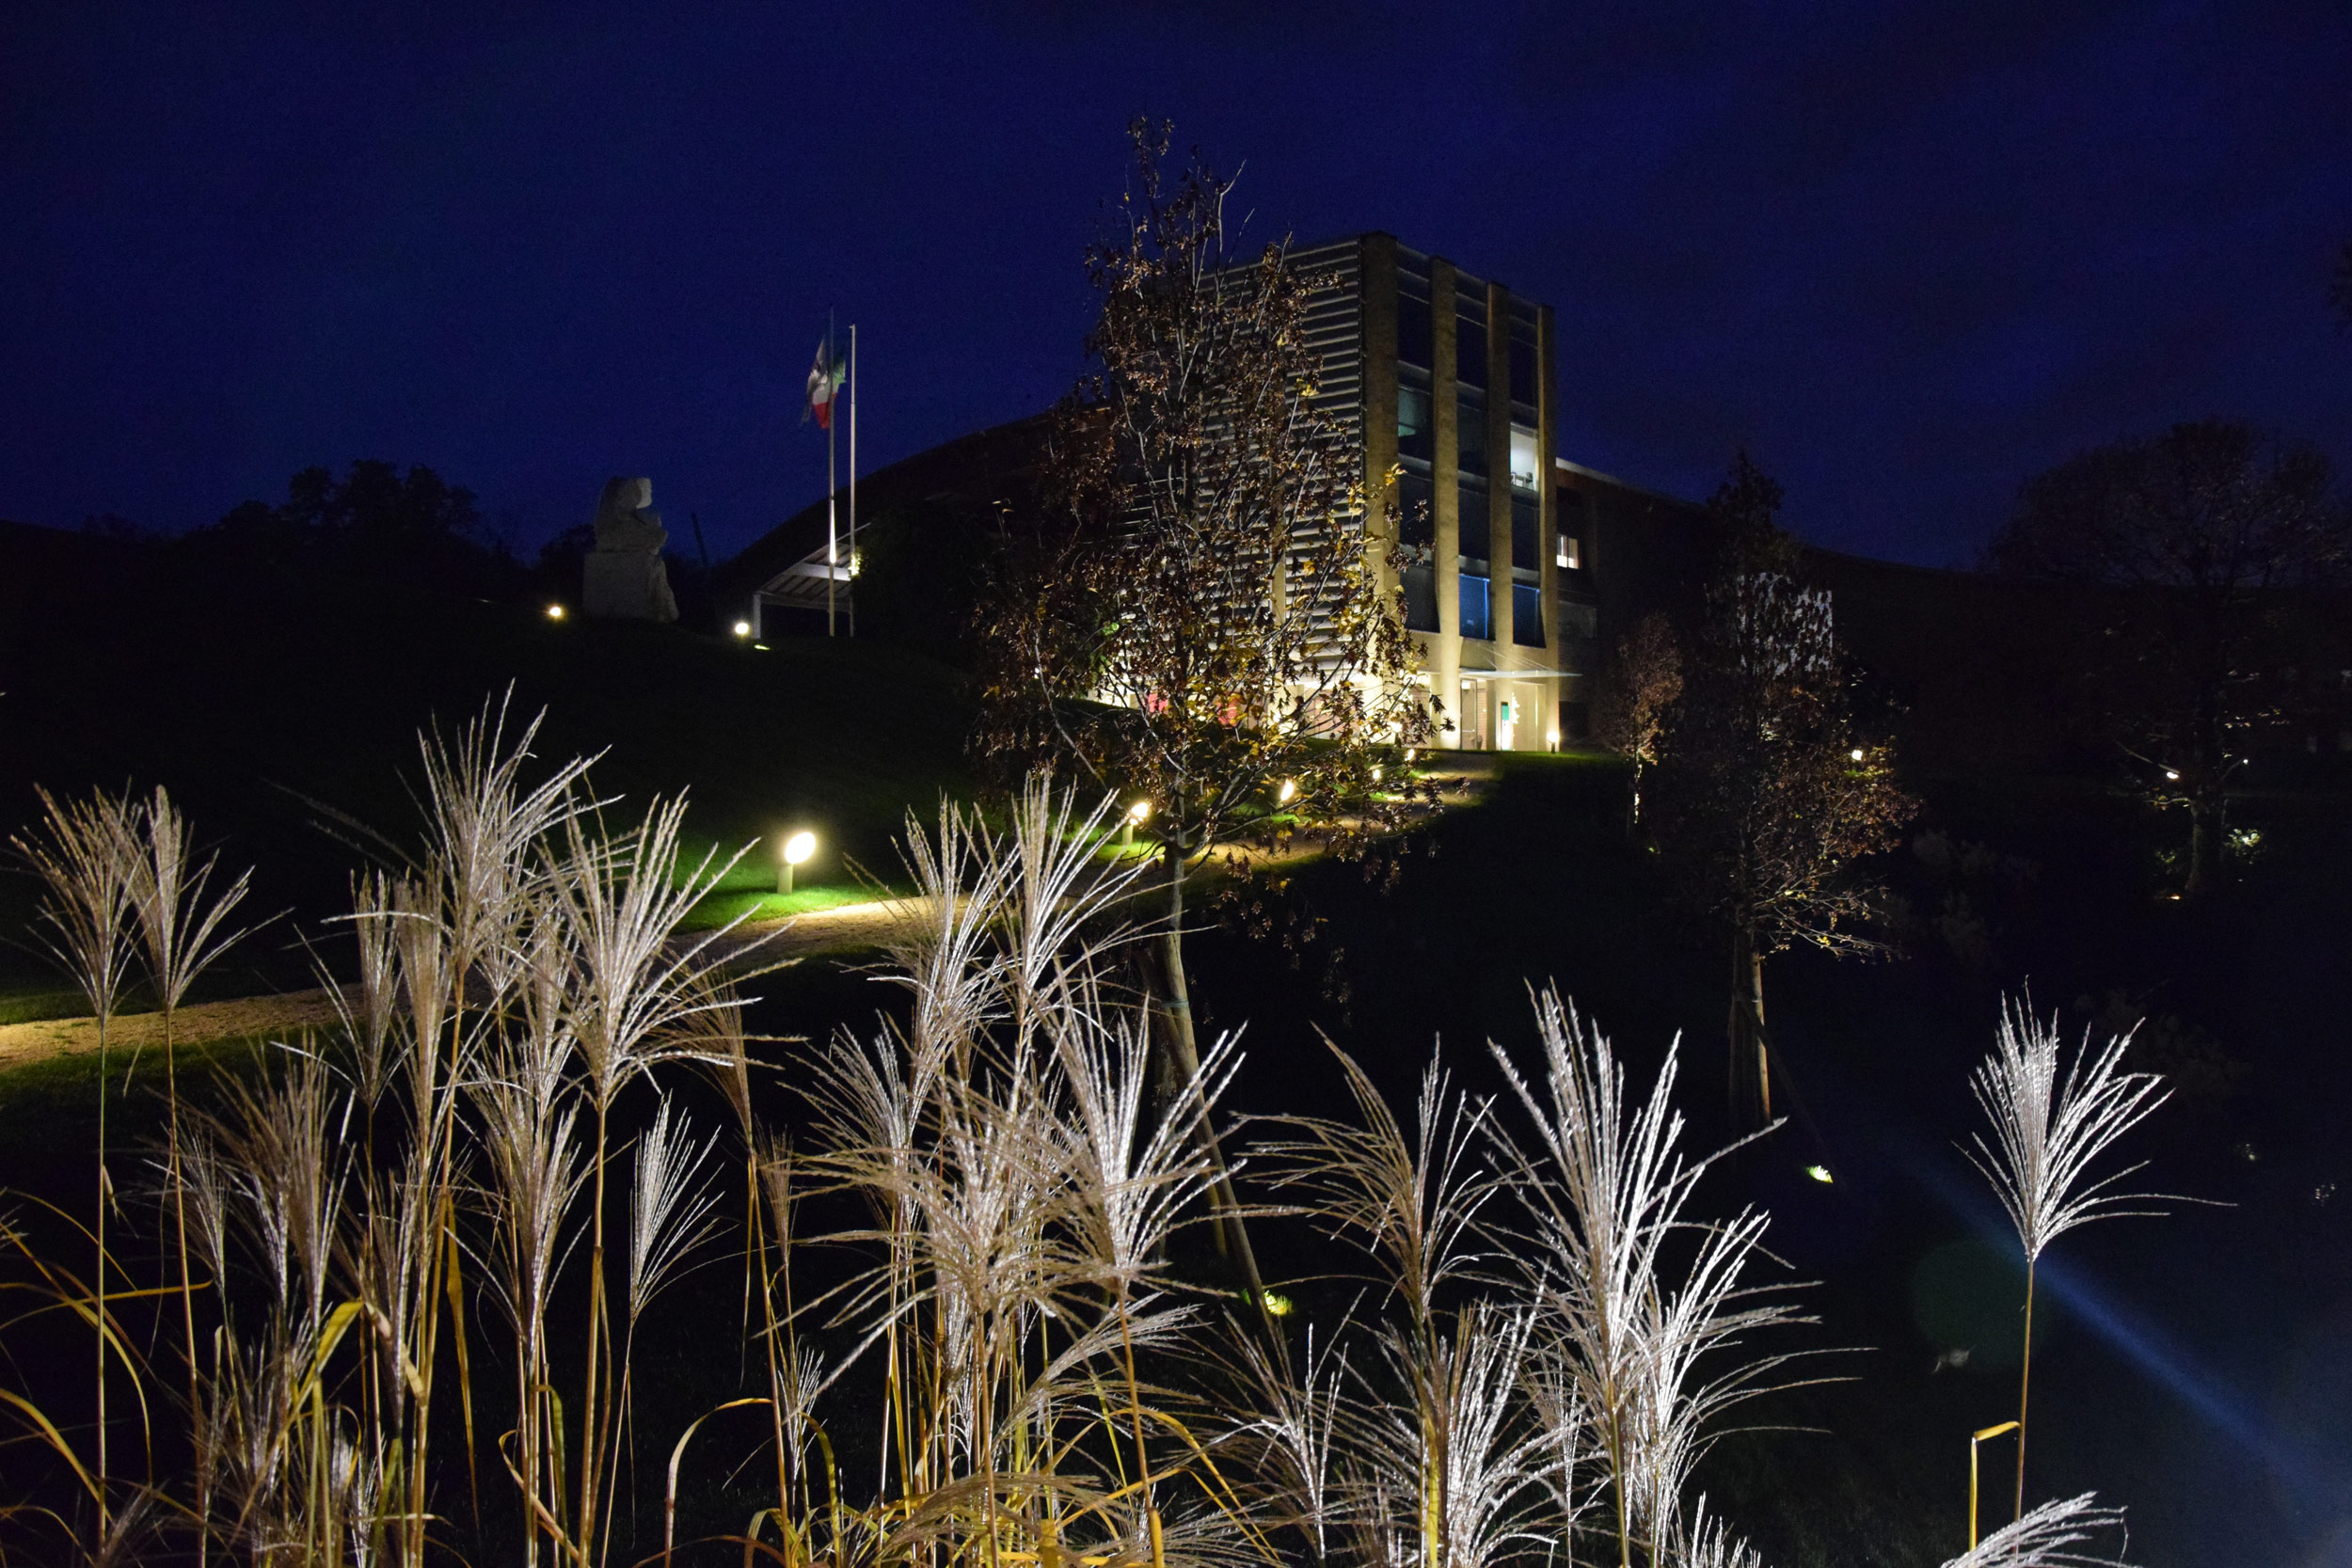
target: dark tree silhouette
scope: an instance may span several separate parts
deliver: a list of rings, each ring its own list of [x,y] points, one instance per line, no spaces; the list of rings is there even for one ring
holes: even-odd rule
[[[450,483],[430,467],[415,465],[403,473],[394,464],[366,458],[353,462],[342,478],[321,466],[293,475],[282,504],[247,499],[213,525],[188,536],[194,548],[226,553],[247,563],[277,569],[334,572],[381,583],[398,583],[455,592],[504,594],[520,586],[521,568],[484,524],[472,491]]]
[[[2240,421],[2185,423],[2155,439],[2129,440],[2080,453],[2030,481],[1987,553],[1987,565],[2006,573],[2114,589],[2104,602],[2110,656],[2090,673],[2097,706],[2147,799],[2159,806],[2186,810],[2191,825],[2185,892],[2193,895],[2211,885],[2226,838],[2227,796],[2253,730],[2282,714],[2312,651],[2312,595],[2340,581],[2352,558],[2352,521],[2332,491],[2330,465],[2315,449],[2280,442]]]
[[[1831,595],[1797,580],[1795,544],[1774,522],[1781,492],[1743,453],[1709,505],[1720,554],[1698,634],[1690,641],[1683,693],[1663,741],[1656,790],[1661,838],[1691,903],[1724,926],[1730,938],[1729,1079],[1734,1117],[1759,1124],[1772,1117],[1771,1061],[1762,987],[1766,959],[1802,941],[1841,956],[1883,956],[1884,945],[1865,934],[1876,889],[1855,863],[1894,846],[1897,831],[1916,807],[1894,784],[1891,750],[1883,740],[1857,736],[1851,710],[1849,670],[1835,635]]]

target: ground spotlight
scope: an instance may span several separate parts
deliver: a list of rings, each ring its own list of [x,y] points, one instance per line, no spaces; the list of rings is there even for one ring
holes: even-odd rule
[[[794,891],[795,874],[798,866],[807,862],[815,852],[817,842],[813,832],[803,830],[792,833],[783,842],[777,890],[780,895],[789,895]]]

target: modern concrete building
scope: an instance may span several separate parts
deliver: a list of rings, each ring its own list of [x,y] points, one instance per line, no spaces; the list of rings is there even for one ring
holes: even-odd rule
[[[1407,562],[1387,586],[1400,594],[1423,671],[1451,725],[1439,744],[1473,750],[1553,751],[1586,738],[1602,638],[1618,638],[1641,613],[1694,599],[1706,567],[1696,505],[1606,476],[1559,454],[1553,311],[1380,232],[1368,232],[1295,250],[1300,267],[1329,278],[1310,311],[1310,333],[1324,360],[1317,403],[1362,446],[1367,490],[1385,489],[1390,504],[1366,546],[1384,561],[1393,541]],[[942,540],[982,537],[1004,508],[1033,504],[1046,422],[1032,418],[921,452],[863,479],[862,540],[882,578],[830,568],[837,609],[861,629],[907,639],[921,623],[943,635],[970,589],[969,549],[939,550]],[[721,570],[721,596],[760,632],[821,630],[827,585],[824,504],[817,502]],[[913,590],[945,572],[959,581]]]
[[[1453,726],[1441,744],[1474,750],[1555,750],[1585,734],[1598,633],[1587,490],[1599,480],[1556,457],[1553,312],[1444,259],[1410,249],[1387,233],[1368,232],[1295,251],[1297,263],[1334,281],[1317,299],[1310,325],[1326,361],[1319,403],[1361,436],[1368,490],[1389,495],[1388,522],[1407,562],[1395,584],[1433,689]],[[1371,537],[1366,546],[1386,555],[1387,538]]]

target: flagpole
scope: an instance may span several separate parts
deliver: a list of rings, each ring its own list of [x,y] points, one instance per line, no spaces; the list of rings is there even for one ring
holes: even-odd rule
[[[828,638],[835,636],[835,577],[838,560],[835,463],[836,436],[835,423],[829,416],[825,421],[828,439],[828,526],[827,578]],[[834,346],[834,333],[833,310],[828,311],[826,374],[830,378],[832,365],[835,362]],[[828,388],[828,402],[832,396]]]
[[[856,499],[857,464],[857,358],[858,327],[854,322],[850,328],[849,377],[850,404],[849,439],[849,560],[852,576],[848,613],[850,637],[855,637],[855,597],[854,578],[858,563],[857,544],[858,524]]]

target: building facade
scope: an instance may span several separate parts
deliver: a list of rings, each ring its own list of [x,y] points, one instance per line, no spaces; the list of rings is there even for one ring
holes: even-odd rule
[[[1470,750],[1553,751],[1585,736],[1597,662],[1598,601],[1594,588],[1589,490],[1607,480],[1561,462],[1555,451],[1554,332],[1551,309],[1375,231],[1294,251],[1301,270],[1325,277],[1309,325],[1325,364],[1317,399],[1327,415],[1361,438],[1367,491],[1390,502],[1366,546],[1385,557],[1393,542],[1406,563],[1389,586],[1402,594],[1407,626],[1449,726],[1440,744]]]

